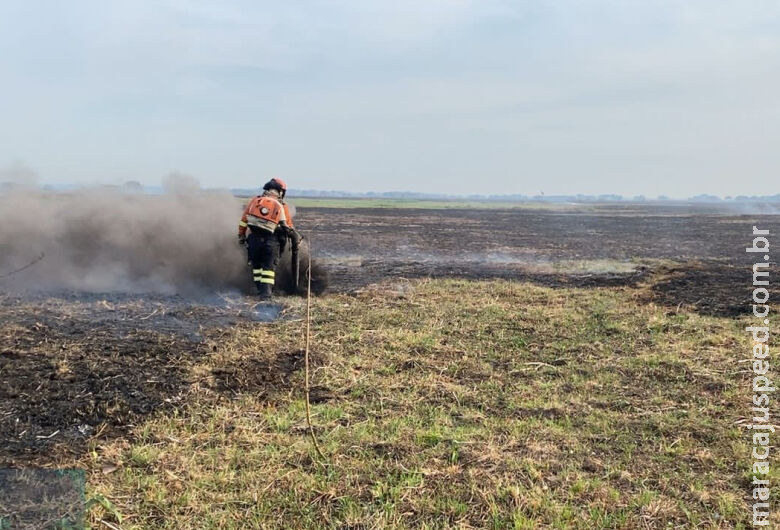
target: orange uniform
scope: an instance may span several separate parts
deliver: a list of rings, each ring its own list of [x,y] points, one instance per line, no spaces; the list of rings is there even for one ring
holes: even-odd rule
[[[294,228],[293,217],[291,213],[290,212],[288,204],[284,202],[282,202],[284,214],[286,219],[285,218],[286,223],[289,227]]]
[[[293,249],[296,250],[301,237],[293,227],[292,216],[289,208],[283,201],[287,188],[286,184],[280,179],[275,177],[263,186],[264,194],[251,199],[246,207],[239,223],[238,234],[239,244],[247,246],[248,257],[252,266],[253,278],[259,297],[266,300],[271,298],[275,281],[275,270],[279,262],[280,256],[288,239],[293,239]]]

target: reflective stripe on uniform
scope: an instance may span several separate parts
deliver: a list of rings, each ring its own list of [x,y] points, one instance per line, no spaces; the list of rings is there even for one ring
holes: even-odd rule
[[[273,233],[277,227],[277,223],[272,221],[254,216],[250,214],[247,218],[248,220],[247,222],[249,227],[265,230]]]
[[[275,281],[275,270],[259,269],[253,269],[253,278],[255,282],[266,283],[274,285]]]
[[[246,227],[249,225],[246,222],[242,221],[239,222],[239,227]]]

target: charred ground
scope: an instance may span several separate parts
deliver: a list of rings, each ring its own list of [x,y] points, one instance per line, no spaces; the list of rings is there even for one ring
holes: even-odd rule
[[[749,311],[748,261],[744,251],[753,222],[777,229],[779,217],[771,215],[734,215],[706,205],[678,205],[654,206],[638,205],[593,205],[589,207],[552,210],[536,209],[354,209],[310,208],[302,210],[301,225],[312,233],[317,256],[331,269],[332,289],[347,291],[390,278],[453,277],[472,279],[505,279],[530,282],[553,287],[586,287],[636,285],[653,277],[652,301],[675,308],[688,304],[707,314],[732,316]]]
[[[711,315],[734,316],[746,311],[749,292],[743,246],[751,218],[680,209],[650,210],[603,207],[598,211],[483,210],[405,210],[309,208],[301,210],[298,222],[314,243],[314,253],[329,271],[333,290],[350,292],[387,279],[422,278],[506,279],[555,287],[595,287],[651,285],[644,298],[679,310],[682,304]],[[4,295],[0,300],[0,371],[4,377],[0,390],[0,463],[7,465],[40,458],[53,459],[59,450],[80,450],[93,435],[124,433],[143,415],[179,404],[193,387],[192,368],[208,358],[210,348],[226,327],[254,324],[248,307],[227,306],[217,298],[205,301],[166,296],[67,293],[53,296]],[[272,391],[286,385],[287,375],[299,368],[295,355],[280,353],[278,357],[243,360],[215,370],[217,391],[231,393],[231,386]],[[769,227],[777,218],[767,216],[763,221]]]
[[[588,327],[583,333],[602,334],[606,342],[623,333],[598,312],[604,309],[577,290],[593,288],[594,300],[622,300],[662,307],[673,329],[678,314],[736,318],[748,311],[750,268],[743,255],[751,224],[758,222],[775,231],[777,217],[744,217],[685,209],[648,210],[602,207],[588,211],[498,210],[399,210],[308,208],[298,210],[299,225],[310,237],[314,255],[328,272],[338,302],[321,317],[345,355],[363,355],[349,346],[359,336],[369,352],[377,344],[391,354],[393,370],[376,367],[379,378],[420,372],[440,375],[454,365],[442,353],[462,355],[449,336],[432,342],[423,328],[412,337],[395,336],[391,329],[407,327],[425,301],[409,303],[406,279],[426,278],[500,279],[563,290],[594,306],[581,316]],[[192,403],[230,403],[247,395],[269,406],[283,406],[300,384],[302,355],[299,344],[285,347],[282,337],[296,332],[302,301],[294,296],[280,324],[279,336],[257,338],[257,315],[251,301],[239,295],[195,299],[164,295],[63,293],[26,295],[0,294],[0,466],[54,465],[82,461],[93,448],[138,436],[138,426],[167,411],[182,410]],[[541,337],[503,344],[503,348],[531,351],[536,368],[578,372],[574,358],[582,343],[573,341],[571,349],[541,348]],[[477,367],[483,360],[470,360],[450,376],[452,384],[487,385],[492,379],[509,377],[504,369],[517,361],[497,353],[497,364]],[[379,320],[369,314],[358,329],[333,327],[349,313],[340,306],[376,303],[388,314]],[[335,377],[336,383],[314,388],[314,403],[340,402],[356,393],[356,388]],[[568,415],[564,406],[538,409],[539,421],[565,421]],[[471,308],[465,299],[459,321],[467,334],[468,313],[491,311],[487,305]],[[514,294],[489,282],[470,285],[503,292],[503,305],[513,307]],[[506,333],[536,336],[539,332],[509,320]],[[566,299],[531,289],[525,296],[531,304],[548,295],[562,307]],[[314,353],[315,370],[337,361],[332,354]],[[702,381],[703,390],[733,387],[733,381]],[[380,453],[403,454],[404,445],[383,444]],[[276,425],[286,433],[302,431],[300,425]],[[385,328],[383,342],[374,342],[372,333]],[[639,345],[655,339],[654,331],[637,339]],[[489,337],[494,332],[488,328],[475,337]],[[467,293],[469,283],[452,287]]]

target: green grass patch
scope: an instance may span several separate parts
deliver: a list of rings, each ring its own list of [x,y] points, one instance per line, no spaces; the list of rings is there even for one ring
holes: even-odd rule
[[[159,414],[136,428],[137,438],[102,444],[86,465],[91,471],[90,487],[112,501],[124,516],[123,528],[455,528],[748,528],[748,456],[746,439],[734,422],[746,413],[749,386],[735,364],[735,348],[748,351],[741,323],[638,302],[640,288],[550,289],[527,284],[443,280],[415,282],[404,300],[368,290],[356,295],[332,295],[314,302],[314,383],[327,397],[312,406],[316,432],[329,461],[318,463],[307,435],[302,397],[302,373],[295,373],[289,386],[270,392],[260,388],[230,399],[195,390],[177,414]],[[302,322],[282,321],[269,325],[226,329],[212,358],[203,359],[202,374],[220,360],[302,348]],[[119,464],[120,472],[101,473],[106,462]],[[292,300],[294,313],[303,302]]]

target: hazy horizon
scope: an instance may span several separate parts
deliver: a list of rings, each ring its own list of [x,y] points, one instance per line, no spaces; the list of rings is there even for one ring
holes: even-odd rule
[[[131,3],[34,3],[10,0],[0,5],[0,77],[5,97],[0,100],[0,179],[37,179],[40,183],[119,184],[132,180],[154,186],[174,171],[194,175],[205,187],[254,188],[276,174],[296,189],[467,194],[696,196],[772,195],[778,192],[780,105],[775,93],[780,80],[780,5],[774,2],[666,1],[529,2],[445,0],[359,3],[306,1],[297,3],[144,1]]]
[[[656,195],[625,195],[610,193],[521,194],[475,193],[421,192],[409,189],[373,190],[358,192],[339,189],[309,188],[290,188],[290,198],[369,198],[388,198],[393,199],[400,198],[433,200],[450,198],[454,200],[484,199],[497,200],[539,200],[573,200],[579,197],[584,201],[602,200],[607,201],[617,200],[624,201],[669,201],[674,202],[723,201],[746,200],[750,202],[780,202],[780,193],[749,193],[733,196],[707,194],[703,193],[687,196],[662,194]],[[20,190],[49,190],[57,192],[83,191],[98,191],[103,188],[134,190],[137,185],[143,187],[138,190],[147,193],[181,194],[182,189],[172,190],[167,188],[164,181],[154,184],[144,184],[135,180],[122,183],[95,182],[91,183],[73,183],[43,182],[36,178],[31,182],[24,179],[2,178],[9,173],[0,169],[0,187],[7,184],[16,185],[22,184]],[[188,195],[191,191],[220,192],[226,191],[238,193],[262,193],[260,186],[204,186],[195,178],[190,175],[172,172],[168,177],[183,177],[191,181],[183,192]]]

